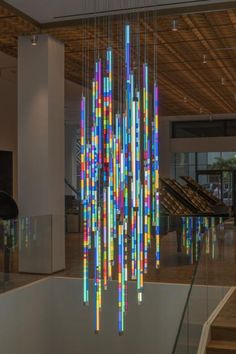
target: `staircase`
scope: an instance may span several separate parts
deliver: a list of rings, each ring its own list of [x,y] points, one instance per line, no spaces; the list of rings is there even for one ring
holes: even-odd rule
[[[207,354],[236,354],[236,292],[235,290],[229,299],[216,318],[211,327],[211,341],[208,343],[206,351]]]

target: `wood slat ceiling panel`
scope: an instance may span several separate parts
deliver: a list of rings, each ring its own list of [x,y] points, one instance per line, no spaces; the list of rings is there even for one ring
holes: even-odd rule
[[[236,111],[236,13],[235,9],[223,11],[181,15],[177,17],[167,16],[160,17],[156,13],[128,15],[122,18],[114,17],[112,21],[105,18],[100,18],[96,20],[82,20],[72,25],[59,25],[55,27],[45,29],[14,11],[0,5],[0,49],[10,55],[17,56],[17,36],[47,33],[64,43],[66,55],[65,62],[66,77],[78,83],[83,84],[85,61],[86,65],[87,81],[93,78],[93,61],[98,49],[100,54],[104,56],[107,46],[113,47],[115,55],[115,70],[118,70],[124,52],[123,37],[123,27],[127,20],[132,24],[132,42],[136,43],[137,35],[140,35],[141,42],[140,49],[135,44],[132,48],[132,59],[135,70],[141,69],[140,63],[146,59],[150,64],[150,75],[154,78],[153,60],[154,56],[154,43],[157,49],[156,66],[160,90],[160,110],[162,115],[177,114],[221,113],[231,113]],[[172,32],[172,20],[177,20],[178,32]],[[203,63],[203,55],[206,55],[206,64]],[[140,61],[138,53],[139,49],[141,53]],[[114,82],[118,86],[118,79]]]

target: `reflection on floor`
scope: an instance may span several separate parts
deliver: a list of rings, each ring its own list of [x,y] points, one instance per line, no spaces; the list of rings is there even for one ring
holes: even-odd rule
[[[162,237],[161,244],[161,268],[156,271],[155,264],[155,248],[154,241],[150,251],[148,272],[145,276],[145,281],[158,282],[190,283],[193,272],[194,266],[190,264],[189,258],[186,254],[177,252],[177,240],[176,233],[172,232]],[[82,235],[78,234],[68,234],[66,242],[66,270],[62,273],[67,276],[78,277],[82,277],[82,271],[83,267],[82,260]],[[93,277],[92,257],[90,257],[90,277]],[[117,275],[116,268],[117,268],[115,264],[113,274],[113,278],[116,279]]]
[[[209,233],[206,238],[206,243],[202,251],[201,258],[195,276],[195,284],[201,284],[235,286],[236,282],[236,229],[232,223],[226,225],[224,229],[218,228],[216,234]],[[187,251],[182,247],[181,252],[178,252],[176,232],[171,232],[161,238],[161,269],[155,270],[155,249],[154,244],[151,250],[149,260],[149,270],[145,277],[145,281],[175,283],[183,283],[187,284],[191,283],[195,269],[194,254],[191,249]],[[76,277],[82,277],[82,257],[83,251],[81,234],[66,234],[66,270],[57,274],[61,276]],[[3,253],[1,249],[0,254],[0,287],[1,291],[6,291],[17,287],[22,286],[45,277],[41,275],[27,274],[18,274],[18,268],[17,249],[11,254],[11,274],[3,274]],[[116,279],[116,266],[115,264],[113,278]],[[92,269],[93,269],[91,262],[91,271],[90,276],[93,277]]]

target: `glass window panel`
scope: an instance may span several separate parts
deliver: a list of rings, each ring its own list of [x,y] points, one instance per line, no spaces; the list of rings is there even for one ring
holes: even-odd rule
[[[217,120],[213,121],[197,121],[177,122],[173,122],[172,125],[172,137],[175,138],[184,138],[205,137],[217,137],[224,136],[225,134],[225,121],[221,120]]]
[[[227,120],[226,123],[226,135],[229,136],[236,136],[236,120]]]

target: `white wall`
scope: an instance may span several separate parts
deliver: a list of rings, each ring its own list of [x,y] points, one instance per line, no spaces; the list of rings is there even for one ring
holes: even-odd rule
[[[126,322],[126,330],[123,336],[119,336],[117,330],[117,316],[118,312],[117,299],[117,282],[109,283],[109,290],[103,296],[101,332],[97,335],[94,334],[93,325],[93,303],[92,298],[90,306],[82,306],[83,281],[79,279],[54,277],[46,279],[4,294],[0,295],[0,333],[1,353],[8,354],[109,354],[167,354],[171,353],[184,306],[189,286],[185,285],[153,283],[145,283],[144,296],[144,301],[141,306],[137,305],[136,292],[136,286],[134,282],[129,282],[129,307]],[[197,286],[194,290],[194,295],[191,301],[190,326],[205,323],[207,307],[209,310],[208,317],[226,293],[226,288]],[[200,331],[200,326],[194,333],[199,339]],[[182,345],[187,337],[182,333]],[[92,293],[93,281],[90,281],[90,288]],[[191,331],[191,339],[193,335]]]
[[[160,173],[162,177],[170,177],[171,167],[171,155],[175,153],[182,152],[225,152],[236,151],[236,141],[235,137],[228,137],[186,138],[180,139],[182,138],[175,139],[171,138],[171,122],[178,121],[209,120],[209,115],[194,115],[192,116],[164,116],[160,117]],[[212,116],[214,120],[221,119],[236,119],[236,114],[220,114]]]
[[[51,300],[49,295],[51,286],[50,282],[45,281],[36,283],[32,287],[31,285],[12,291],[0,295],[0,311],[1,315],[0,320],[0,331],[1,353],[4,354],[52,354],[51,329],[50,323],[52,315],[51,308]]]
[[[127,329],[124,336],[119,336],[117,330],[117,282],[110,284],[110,289],[104,296],[102,315],[102,330],[99,335],[95,335],[93,329],[93,301],[89,307],[84,307],[82,303],[82,280],[65,278],[50,278],[2,295],[0,295],[0,332],[1,352],[5,354],[109,354],[132,354],[170,354],[173,344],[187,293],[188,286],[151,283],[145,284],[144,302],[142,306],[137,306],[135,283],[129,283],[129,311],[127,317]]]

